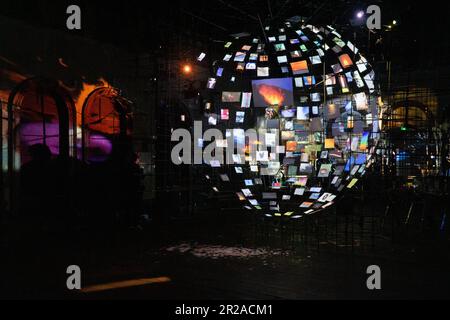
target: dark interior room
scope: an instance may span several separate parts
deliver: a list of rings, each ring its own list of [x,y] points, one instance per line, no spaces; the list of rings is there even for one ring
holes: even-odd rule
[[[0,7],[0,103],[1,109],[0,202],[0,300],[134,300],[179,301],[167,311],[176,315],[275,315],[278,309],[268,301],[329,300],[422,300],[450,298],[450,208],[449,185],[450,163],[450,74],[449,3],[407,1],[292,0],[96,1],[5,0]],[[196,301],[235,301],[236,308],[196,309]],[[257,301],[247,308],[243,301]]]

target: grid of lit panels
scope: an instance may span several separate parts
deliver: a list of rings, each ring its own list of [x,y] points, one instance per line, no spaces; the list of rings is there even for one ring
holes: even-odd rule
[[[234,163],[224,165],[212,160],[211,173],[207,176],[215,192],[233,192],[242,206],[249,210],[255,210],[270,217],[298,218],[303,214],[312,214],[336,203],[343,191],[353,188],[373,162],[373,155],[379,135],[379,109],[375,95],[375,72],[352,42],[344,41],[339,33],[330,26],[319,28],[310,25],[302,26],[287,22],[280,27],[266,27],[264,38],[249,37],[237,38],[225,43],[223,57],[213,63],[213,73],[207,84],[204,127],[220,129],[228,137],[233,135],[234,141],[243,143],[247,152],[244,159],[237,154],[233,156]],[[250,128],[258,129],[259,141],[253,141],[244,135],[244,130]],[[253,144],[266,146],[254,154],[249,151]],[[228,144],[224,141],[221,147],[228,148]]]

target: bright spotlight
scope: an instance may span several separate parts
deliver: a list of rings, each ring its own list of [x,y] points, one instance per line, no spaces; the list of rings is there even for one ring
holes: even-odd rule
[[[182,69],[183,71],[183,73],[188,74],[190,74],[192,71],[192,66],[189,64],[185,64]]]
[[[362,11],[358,11],[356,15],[358,19],[360,19],[364,17],[364,12]]]

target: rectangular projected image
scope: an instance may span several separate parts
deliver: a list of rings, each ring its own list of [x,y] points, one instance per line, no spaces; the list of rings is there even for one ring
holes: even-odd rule
[[[295,62],[291,63],[291,65],[292,71],[294,75],[300,75],[309,73],[309,71],[308,66],[306,60],[302,60],[304,61]]]
[[[309,107],[297,107],[297,120],[309,120],[310,116],[310,111]]]
[[[253,93],[253,98],[255,107],[260,108],[264,108],[270,106],[290,106],[294,104],[293,91],[293,78],[279,78],[277,79],[272,79],[256,80],[252,81]]]
[[[286,110],[281,110],[281,117],[284,118],[295,118],[296,116],[296,111],[298,110],[294,109],[284,109]]]
[[[368,142],[370,133],[368,132],[364,132],[361,139],[359,148],[360,148],[361,151],[366,151],[368,148]]]
[[[240,102],[241,98],[241,92],[223,92],[222,95],[222,102],[227,103],[235,103]]]

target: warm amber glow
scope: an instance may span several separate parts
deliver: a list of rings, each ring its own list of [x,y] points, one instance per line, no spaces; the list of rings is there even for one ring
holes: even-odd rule
[[[156,278],[147,278],[134,280],[130,280],[110,283],[91,286],[85,288],[80,291],[86,293],[98,292],[132,287],[143,286],[147,285],[152,284],[166,283],[171,281],[171,279],[167,277],[160,277]]]
[[[428,119],[427,115],[424,110],[418,107],[409,105],[411,106],[405,107],[399,107],[392,111],[392,119],[390,122],[390,126],[395,127],[401,127],[405,125],[413,127],[418,127],[422,126],[427,123]],[[404,122],[407,118],[406,123]]]
[[[272,86],[263,84],[259,86],[258,91],[260,95],[264,98],[265,102],[269,105],[282,105],[285,100],[285,95],[282,89]]]
[[[65,68],[66,68],[70,67],[64,62],[63,58],[59,58],[58,60],[59,64]]]
[[[183,72],[186,74],[190,74],[192,71],[192,66],[188,64],[185,64],[183,67]]]
[[[342,67],[345,68],[352,66],[353,64],[352,60],[348,54],[344,54],[339,57]]]
[[[291,62],[291,67],[294,74],[302,74],[307,73],[309,72],[306,60],[302,60],[304,61],[300,61],[292,63]]]
[[[335,139],[333,138],[329,138],[328,140],[328,137],[325,141],[325,149],[334,149],[335,147]]]
[[[89,84],[85,82],[82,83],[82,87],[79,94],[78,95],[75,100],[75,103],[77,115],[77,123],[81,125],[81,119],[82,109],[85,102],[89,95],[95,90],[101,87],[108,87],[110,86],[107,81],[102,78],[95,82],[97,83],[95,84]]]
[[[16,84],[18,84],[24,81],[28,78],[28,76],[21,74],[18,73],[14,71],[8,70],[4,69],[6,70],[2,70],[2,76],[12,82]]]
[[[287,141],[286,144],[286,151],[291,152],[295,152],[297,148],[297,141]]]
[[[348,116],[347,121],[347,125],[348,129],[353,129],[354,127],[354,117],[352,116]]]

